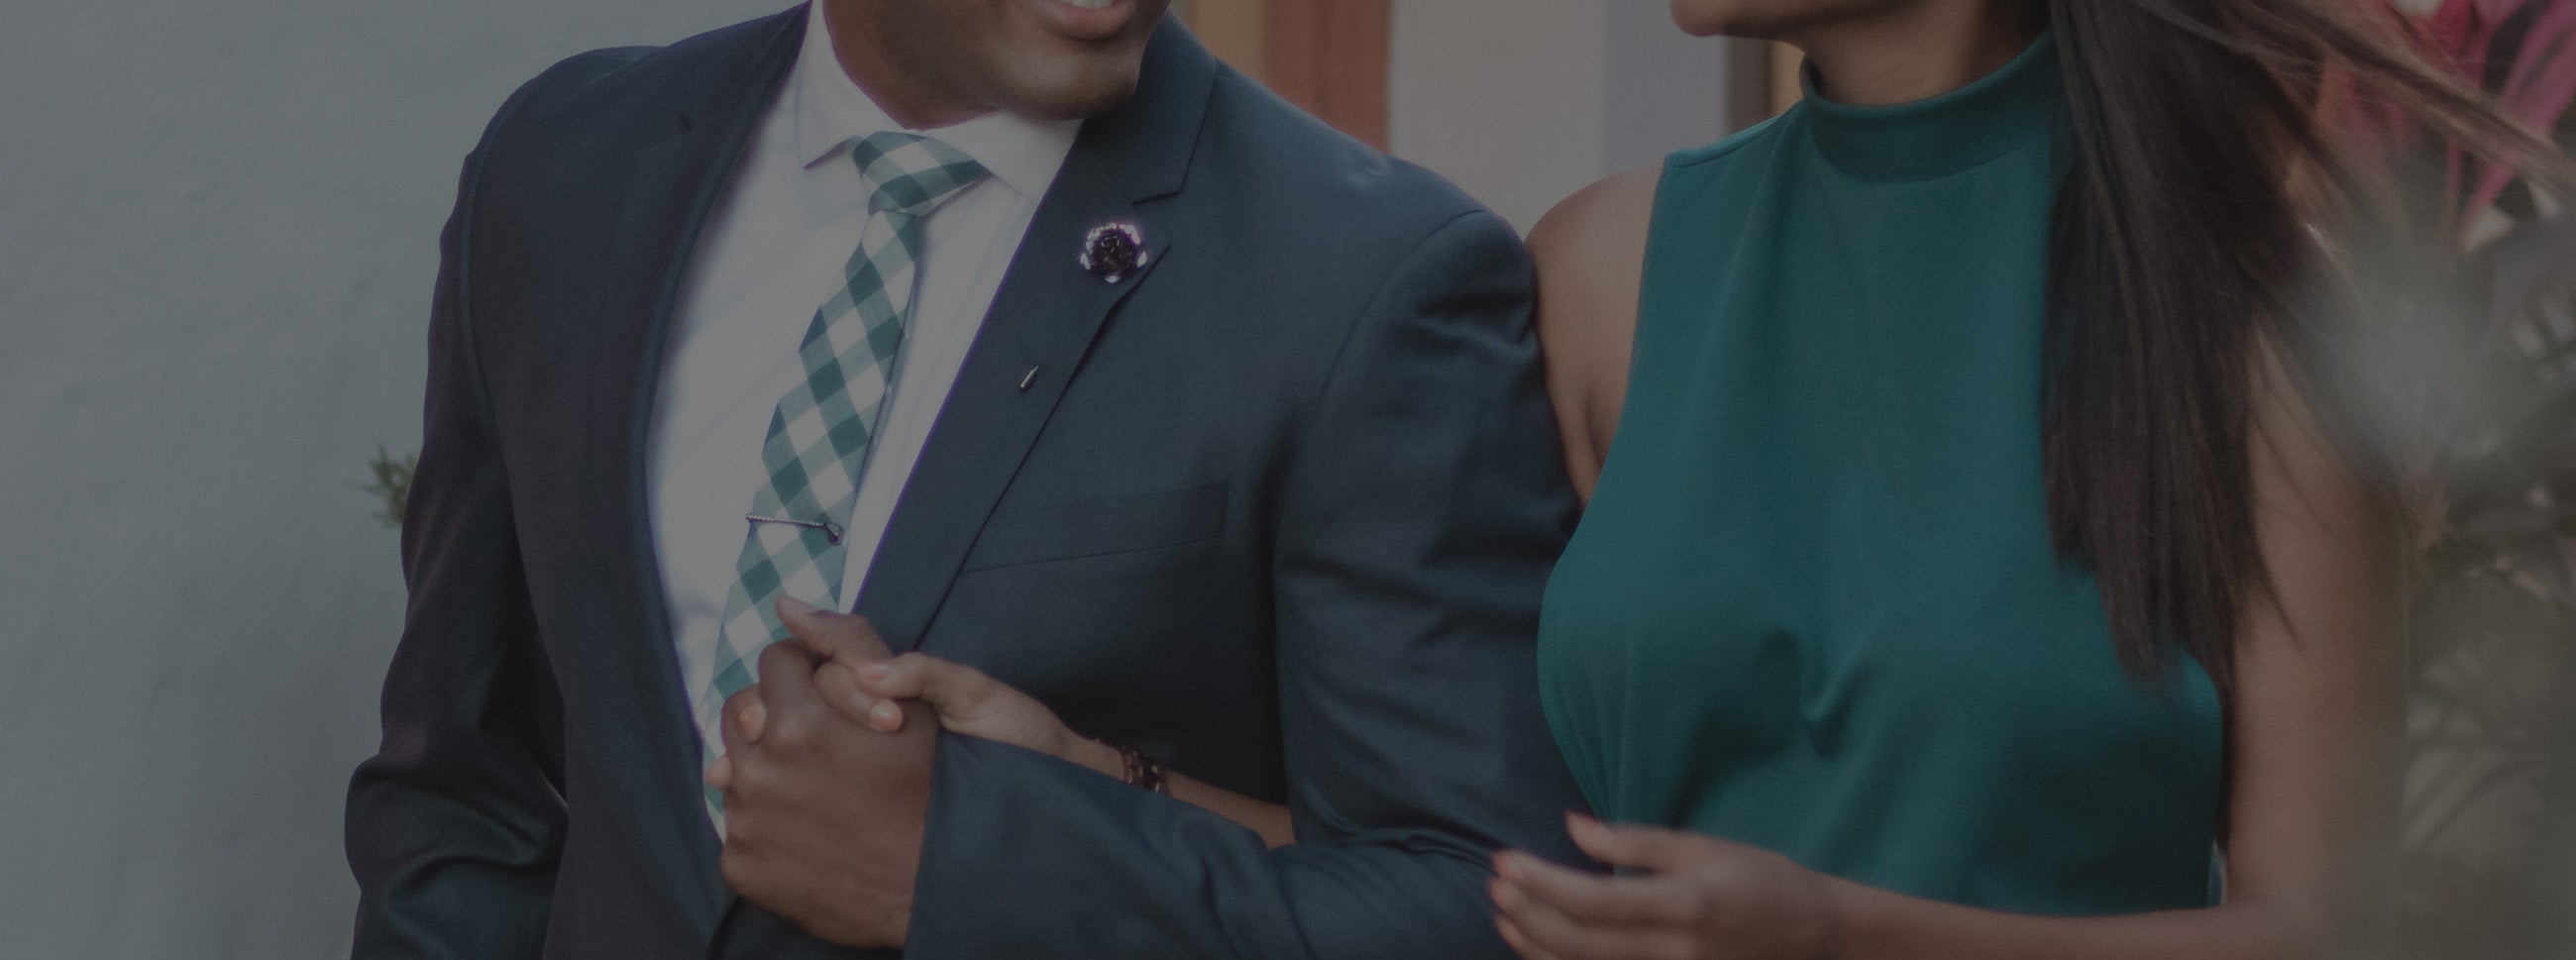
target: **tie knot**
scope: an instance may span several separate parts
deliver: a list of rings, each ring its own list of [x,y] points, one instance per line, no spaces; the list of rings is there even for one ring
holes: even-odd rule
[[[982,166],[962,152],[936,138],[890,130],[855,139],[850,144],[852,158],[870,189],[870,211],[926,216],[951,197],[988,175]]]

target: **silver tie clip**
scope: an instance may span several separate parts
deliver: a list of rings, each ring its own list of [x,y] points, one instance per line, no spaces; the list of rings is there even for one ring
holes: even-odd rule
[[[846,530],[840,526],[827,520],[819,521],[802,521],[786,518],[768,517],[755,514],[745,514],[744,519],[752,525],[767,524],[779,524],[822,531],[831,545],[840,545]]]

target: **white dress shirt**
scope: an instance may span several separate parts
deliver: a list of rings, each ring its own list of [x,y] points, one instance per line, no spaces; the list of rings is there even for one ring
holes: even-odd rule
[[[803,47],[787,81],[755,132],[729,190],[702,234],[673,322],[652,431],[649,476],[653,539],[683,677],[693,707],[702,706],[713,673],[720,626],[748,530],[744,515],[766,479],[761,452],[777,401],[805,374],[796,351],[817,309],[845,283],[845,269],[868,219],[868,191],[844,144],[853,138],[901,128],[849,78],[830,45],[820,3],[812,3]],[[848,562],[837,606],[852,607],[903,488],[1038,205],[1069,151],[1079,124],[1033,121],[999,112],[927,132],[979,162],[992,176],[963,190],[929,216],[893,392],[844,536]],[[701,732],[713,743],[717,735],[700,709]]]

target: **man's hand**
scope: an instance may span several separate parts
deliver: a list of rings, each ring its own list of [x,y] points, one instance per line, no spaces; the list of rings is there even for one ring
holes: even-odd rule
[[[853,947],[901,947],[906,935],[931,786],[937,724],[928,707],[914,703],[904,707],[918,714],[897,733],[878,732],[846,719],[817,694],[813,673],[831,651],[871,651],[879,659],[890,655],[865,618],[824,612],[784,599],[778,607],[791,636],[760,653],[760,682],[727,701],[722,723],[725,753],[707,772],[708,782],[724,793],[726,833],[721,865],[725,879],[738,894],[826,941]]]

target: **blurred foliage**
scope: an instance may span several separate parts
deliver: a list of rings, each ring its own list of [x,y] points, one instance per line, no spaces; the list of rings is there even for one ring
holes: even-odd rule
[[[377,519],[388,528],[399,529],[402,525],[412,481],[418,462],[418,454],[408,454],[397,461],[386,448],[380,445],[376,455],[367,465],[373,478],[361,490],[379,499]]]
[[[2413,669],[2395,956],[2513,960],[2576,956],[2576,712],[2569,693],[2576,692],[2576,219],[2551,190],[2538,189],[2512,165],[2471,156],[2403,119],[2376,117],[2420,225],[2451,239],[2422,298],[2441,305],[2416,312],[2448,324],[2447,344],[2417,357],[2429,429],[2421,433],[2433,488],[2409,625]],[[2572,149],[2576,141],[2576,0],[2445,0],[2419,21],[2431,51],[2477,81],[2518,119]]]

